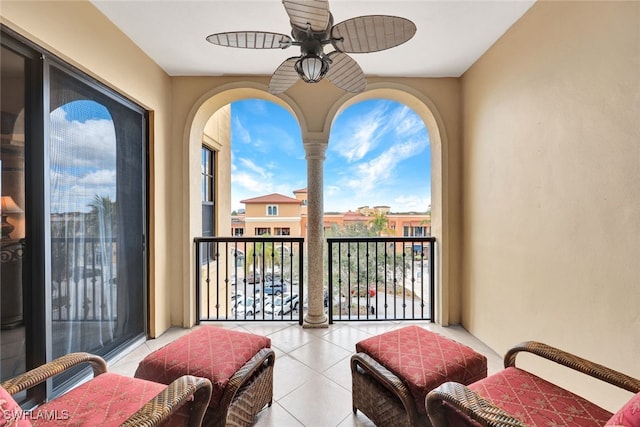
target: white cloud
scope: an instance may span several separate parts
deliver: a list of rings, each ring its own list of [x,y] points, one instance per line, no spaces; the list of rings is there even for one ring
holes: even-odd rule
[[[246,158],[242,158],[238,160],[241,164],[242,168],[236,168],[236,170],[241,170],[245,171],[244,173],[252,172],[255,174],[259,175],[260,178],[265,179],[270,179],[273,175],[263,167],[258,165],[253,161]]]
[[[334,196],[340,193],[341,192],[341,188],[338,186],[332,185],[330,185],[325,188],[324,195],[329,196],[329,197]]]
[[[83,122],[67,120],[67,114],[61,107],[51,112],[51,140],[53,147],[51,154],[52,162],[59,167],[98,168],[111,167],[115,169],[116,155],[116,142],[115,127],[113,121],[104,119],[97,119],[87,120]]]
[[[252,142],[250,133],[249,132],[241,121],[237,115],[233,121],[233,127],[231,131],[235,133],[234,137],[234,141],[237,137],[237,140],[243,143],[248,144]]]
[[[385,116],[386,108],[384,104],[380,104],[375,108],[370,110],[365,114],[345,124],[345,128],[341,135],[337,136],[335,141],[331,141],[330,146],[332,150],[337,152],[340,156],[345,158],[349,162],[354,162],[362,159],[372,150],[377,147],[378,143],[385,133],[384,128],[386,119]]]
[[[102,197],[108,196],[112,200],[116,201],[116,140],[114,124],[112,120],[104,119],[90,119],[85,121],[69,120],[67,113],[63,108],[59,108],[50,113],[51,123],[51,183],[53,190],[51,205],[52,212],[87,212],[96,195]]]
[[[404,107],[401,112],[401,113],[395,122],[396,124],[394,128],[395,134],[399,137],[406,137],[415,135],[422,132],[426,134],[425,125],[423,121],[410,109],[408,107]]]
[[[425,148],[426,144],[421,140],[417,139],[402,143],[398,143],[391,146],[379,156],[369,161],[358,164],[353,172],[351,179],[348,179],[347,185],[351,188],[364,192],[368,192],[375,189],[381,183],[390,181],[394,173],[395,169],[402,161],[418,154]]]
[[[250,197],[255,197],[262,194],[270,192],[273,184],[269,181],[264,180],[254,174],[251,174],[247,172],[237,172],[232,177],[232,184],[239,186],[242,189],[248,190],[256,195]]]
[[[392,207],[393,211],[398,212],[408,212],[412,211],[421,212],[425,212],[429,209],[430,203],[430,197],[421,197],[413,195],[403,195],[392,199]]]
[[[106,182],[116,183],[116,170],[102,170],[92,172],[79,178],[77,182],[88,185],[102,185]]]

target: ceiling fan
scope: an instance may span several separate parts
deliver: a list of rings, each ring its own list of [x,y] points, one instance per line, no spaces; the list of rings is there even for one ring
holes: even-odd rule
[[[352,93],[362,92],[366,87],[366,81],[362,68],[347,53],[366,53],[379,51],[400,45],[412,38],[416,31],[416,25],[409,20],[401,17],[382,15],[358,16],[333,25],[333,17],[329,10],[328,0],[282,0],[283,4],[292,24],[291,37],[284,34],[260,31],[240,31],[216,33],[206,37],[207,41],[220,46],[255,49],[285,49],[291,46],[300,46],[301,54],[287,59],[276,69],[270,81],[268,92],[275,94],[284,92],[300,78],[305,82],[314,83],[326,78],[339,88]],[[324,53],[324,47],[330,43],[335,50],[327,54]]]

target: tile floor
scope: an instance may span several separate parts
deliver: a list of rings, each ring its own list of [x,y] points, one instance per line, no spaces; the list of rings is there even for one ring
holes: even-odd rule
[[[274,377],[274,402],[272,406],[261,411],[256,418],[255,427],[272,426],[282,427],[297,426],[323,427],[328,426],[350,427],[355,426],[374,426],[362,413],[352,413],[350,358],[355,349],[355,343],[365,338],[407,325],[407,322],[363,322],[337,323],[325,329],[304,329],[296,323],[216,323],[217,326],[232,328],[269,336],[276,354]],[[124,357],[110,365],[110,371],[133,376],[138,363],[149,353],[189,332],[187,329],[171,328],[157,339],[149,340],[134,348]],[[458,326],[444,327],[431,323],[421,322],[421,326],[466,344],[487,356],[489,374],[502,368],[502,358],[462,328]]]

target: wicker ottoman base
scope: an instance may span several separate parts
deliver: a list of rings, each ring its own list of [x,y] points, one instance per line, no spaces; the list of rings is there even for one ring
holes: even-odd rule
[[[485,377],[487,373],[487,362],[484,356],[461,344],[417,326],[412,325],[363,340],[356,344],[356,354],[351,357],[353,413],[359,410],[378,426],[430,426],[425,405],[425,398],[427,393],[448,380],[468,384]]]
[[[379,427],[414,426],[430,425],[426,416],[420,417],[415,409],[410,392],[404,383],[395,375],[364,353],[357,353],[351,358],[353,412],[356,413],[358,409]]]
[[[231,378],[219,407],[215,408],[209,407],[206,411],[202,426],[206,427],[223,426],[249,426],[254,423],[256,415],[266,406],[271,406],[273,393],[273,372],[275,357],[274,351],[270,349],[263,349],[257,354]]]
[[[142,378],[161,383],[171,382],[173,377],[189,374],[210,379],[214,386],[211,401],[206,411],[202,425],[207,427],[216,426],[248,426],[252,425],[258,412],[266,406],[271,406],[273,393],[273,371],[276,353],[270,348],[270,340],[262,336],[210,326],[203,326],[162,348],[151,353],[139,364],[134,377]]]

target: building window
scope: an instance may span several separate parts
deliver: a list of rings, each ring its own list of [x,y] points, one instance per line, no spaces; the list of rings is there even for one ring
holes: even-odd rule
[[[275,235],[280,236],[289,236],[290,234],[290,228],[288,227],[276,227],[274,231],[275,231]]]
[[[262,227],[256,227],[255,230],[255,235],[258,236],[265,235],[269,235],[271,231],[271,229],[267,227],[268,228]]]
[[[214,214],[215,200],[215,151],[203,146],[201,157],[201,178],[202,222],[202,237],[210,237],[215,235],[215,218]]]
[[[427,237],[428,235],[426,226],[418,226],[414,227],[410,226],[404,226],[403,229],[403,236],[408,237]]]
[[[233,233],[234,236],[236,237],[240,237],[244,235],[244,229],[242,228],[234,228]]]
[[[267,215],[270,216],[277,216],[278,214],[278,206],[276,205],[268,205],[267,208]]]
[[[201,152],[201,192],[202,214],[202,237],[213,237],[215,234],[215,152],[207,147],[203,146]],[[201,245],[201,251],[200,255],[201,261],[204,264],[213,260],[214,250],[212,242]]]

